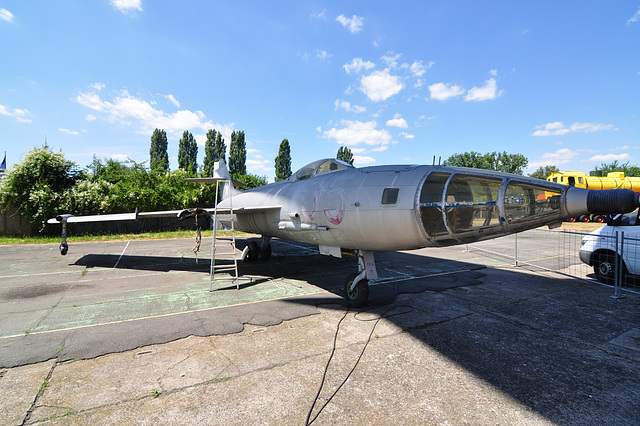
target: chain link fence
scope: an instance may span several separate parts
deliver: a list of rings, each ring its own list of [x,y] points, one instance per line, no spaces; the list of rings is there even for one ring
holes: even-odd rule
[[[593,236],[587,233],[541,229],[536,229],[500,238],[467,245],[466,250],[481,252],[489,256],[498,256],[515,266],[528,266],[565,275],[611,287],[614,293],[612,297],[622,297],[622,290],[640,294],[640,276],[637,268],[640,264],[640,243],[638,238],[626,236],[624,232],[617,232],[612,235]]]

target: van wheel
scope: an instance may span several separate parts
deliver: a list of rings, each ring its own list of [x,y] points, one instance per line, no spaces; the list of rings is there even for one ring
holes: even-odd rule
[[[602,254],[600,255],[596,255],[597,259],[594,263],[594,271],[599,281],[600,281],[606,284],[615,284],[616,266],[616,261],[620,258],[612,254]],[[623,277],[624,275],[624,264],[620,265],[623,269]]]

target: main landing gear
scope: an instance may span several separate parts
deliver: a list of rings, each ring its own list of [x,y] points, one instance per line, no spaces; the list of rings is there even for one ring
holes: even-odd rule
[[[262,241],[260,246],[256,241],[252,241],[247,245],[243,251],[242,256],[243,261],[247,261],[251,262],[256,261],[259,259],[266,260],[270,260],[272,252],[270,242],[271,237],[266,236],[262,236]]]
[[[373,251],[357,250],[358,262],[358,273],[353,273],[348,275],[344,287],[346,298],[348,305],[352,307],[360,307],[366,305],[368,301],[369,289],[368,284],[370,280],[375,280],[378,278],[375,263]]]

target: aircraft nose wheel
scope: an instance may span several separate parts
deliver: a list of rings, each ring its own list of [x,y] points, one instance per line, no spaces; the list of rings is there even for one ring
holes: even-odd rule
[[[64,242],[59,245],[59,249],[62,256],[66,255],[68,251],[68,244],[65,242]]]
[[[344,286],[347,301],[350,307],[360,307],[366,305],[367,303],[369,292],[368,279],[362,279],[356,286],[352,291],[350,288],[358,274],[357,273],[353,273],[348,275]]]

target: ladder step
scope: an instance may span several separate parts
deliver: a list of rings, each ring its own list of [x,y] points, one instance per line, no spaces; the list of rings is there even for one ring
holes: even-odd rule
[[[219,188],[220,183],[224,182],[231,186],[231,180],[220,181],[219,179],[216,183],[216,207],[214,208],[213,217],[214,222],[213,229],[211,269],[210,278],[211,281],[224,279],[228,280],[230,279],[236,281],[236,288],[239,289],[238,259],[236,249],[235,229],[233,219],[231,222],[231,236],[218,238],[217,233],[218,230],[216,225],[218,216],[217,211]],[[216,277],[215,274],[218,271],[228,271],[229,276],[221,277]],[[230,211],[232,217],[233,215],[232,200],[230,197]],[[218,247],[227,252],[216,253]],[[225,263],[216,265],[217,261]],[[211,283],[208,290],[212,291]],[[229,245],[231,249],[229,254]],[[228,263],[232,260],[232,264]]]

